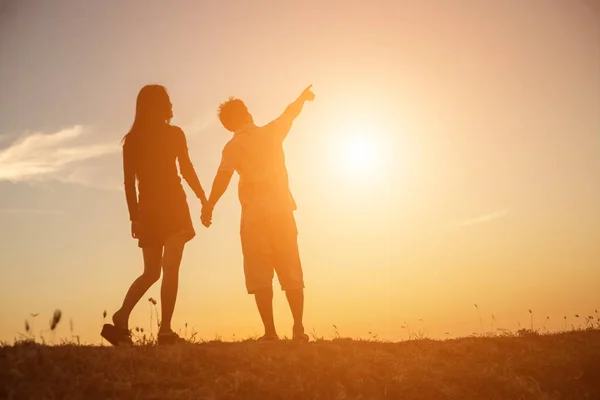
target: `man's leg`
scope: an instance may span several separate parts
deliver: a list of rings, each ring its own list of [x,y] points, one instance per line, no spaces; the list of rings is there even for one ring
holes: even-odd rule
[[[264,326],[265,334],[262,340],[277,339],[277,335],[274,322],[273,309],[273,294],[272,283],[274,275],[271,259],[271,253],[268,241],[266,241],[264,221],[253,221],[253,223],[248,223],[242,215],[241,234],[241,241],[244,260],[244,270],[247,292],[254,295],[257,307]]]
[[[286,291],[286,295],[294,321],[293,331],[294,337],[304,334],[303,318],[304,300],[304,293],[303,289],[294,289]]]
[[[287,298],[294,321],[293,332],[293,339],[304,341],[308,340],[308,336],[304,332],[303,320],[304,300],[304,289],[303,272],[299,254],[297,239],[298,232],[293,213],[279,215],[274,219],[273,234],[273,240],[275,252],[274,259],[274,263],[277,274],[283,290],[285,290]]]
[[[256,304],[264,326],[265,333],[264,338],[276,338],[277,336],[276,330],[274,322],[273,309],[273,291],[271,286],[270,288],[262,289],[255,292],[255,298]]]

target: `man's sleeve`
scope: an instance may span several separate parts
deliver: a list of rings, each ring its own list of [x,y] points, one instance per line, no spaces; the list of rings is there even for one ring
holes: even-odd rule
[[[279,139],[284,140],[287,136],[291,128],[293,123],[293,119],[284,113],[279,117],[268,124],[267,126],[270,132]]]
[[[238,166],[237,153],[234,146],[229,142],[224,148],[222,152],[221,162],[218,169],[218,172],[225,172],[232,173],[236,170]]]

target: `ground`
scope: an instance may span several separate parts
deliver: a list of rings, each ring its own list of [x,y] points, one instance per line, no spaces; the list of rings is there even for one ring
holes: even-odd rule
[[[495,399],[585,399],[600,400],[600,330],[587,330],[544,335],[530,334],[481,338],[474,337],[443,341],[417,340],[395,343],[341,339],[301,344],[286,341],[275,344],[262,344],[250,341],[232,343],[216,342],[179,345],[170,347],[140,346],[129,348],[66,345],[46,346],[30,343],[23,343],[0,347],[0,399],[300,399],[428,399],[490,400]]]

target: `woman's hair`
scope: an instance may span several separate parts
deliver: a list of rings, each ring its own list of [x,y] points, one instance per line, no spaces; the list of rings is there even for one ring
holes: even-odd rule
[[[162,124],[169,124],[172,117],[172,107],[168,93],[165,87],[158,85],[146,85],[140,91],[137,97],[135,116],[134,121],[130,130],[122,140],[126,143],[128,139],[142,134],[146,130],[151,129]]]

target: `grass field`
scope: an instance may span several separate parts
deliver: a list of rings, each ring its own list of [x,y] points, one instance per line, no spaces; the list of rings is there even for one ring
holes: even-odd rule
[[[337,399],[459,399],[463,400],[520,399],[600,399],[600,331],[591,329],[546,335],[528,334],[482,338],[473,337],[443,341],[427,340],[414,340],[397,343],[341,339],[300,344],[285,341],[274,344],[261,344],[251,341],[230,343],[210,342],[169,347],[141,346],[130,348],[67,345],[47,346],[24,342],[0,348],[0,399]]]

